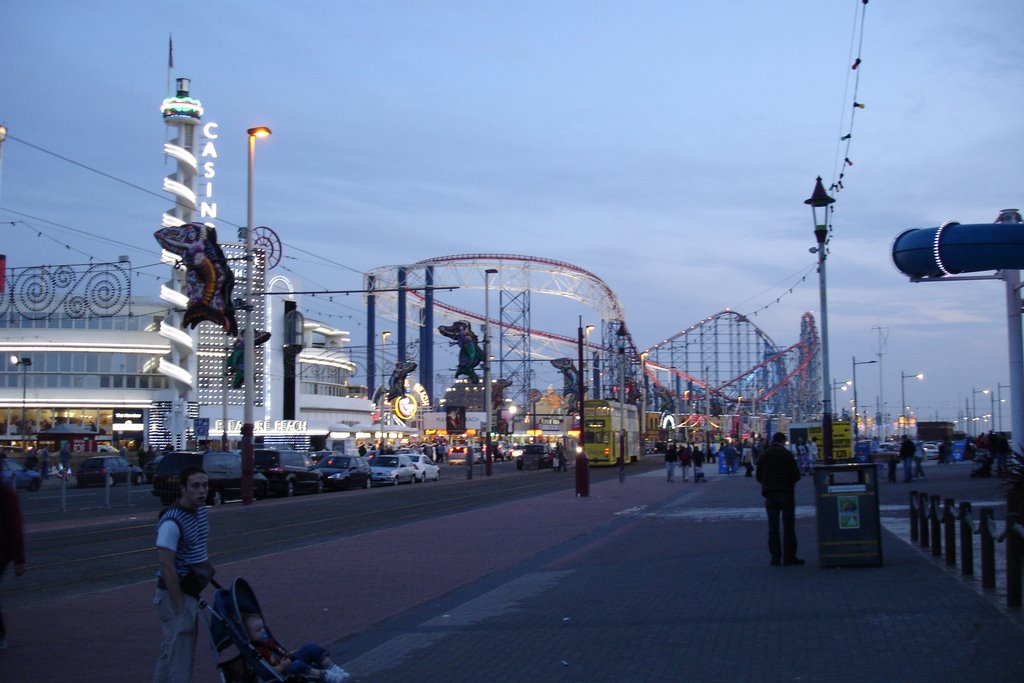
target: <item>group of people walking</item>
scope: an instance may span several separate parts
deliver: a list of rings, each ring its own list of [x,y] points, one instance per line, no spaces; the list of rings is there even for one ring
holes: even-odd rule
[[[745,439],[734,445],[731,441],[719,444],[717,450],[709,443],[703,448],[699,443],[671,442],[666,446],[665,459],[668,482],[674,482],[676,468],[681,466],[683,482],[689,481],[691,466],[694,470],[694,480],[698,481],[696,471],[703,475],[702,467],[706,461],[711,461],[718,453],[722,457],[726,475],[730,475],[739,471],[739,466],[743,467],[746,477],[752,477],[758,455],[766,447],[760,437],[749,439]]]

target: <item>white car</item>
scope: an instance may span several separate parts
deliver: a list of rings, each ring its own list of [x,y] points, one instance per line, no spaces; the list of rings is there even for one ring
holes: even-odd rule
[[[412,483],[416,480],[417,474],[409,455],[391,454],[387,455],[378,455],[371,463],[371,486],[391,485],[396,486],[401,482]]]
[[[440,469],[428,455],[420,454],[410,454],[409,456],[416,471],[415,481],[423,482],[429,479],[436,482],[439,478]]]

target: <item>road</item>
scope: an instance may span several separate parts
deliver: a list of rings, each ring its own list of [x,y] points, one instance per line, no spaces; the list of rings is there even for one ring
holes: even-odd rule
[[[495,476],[466,479],[464,467],[443,466],[441,479],[437,482],[262,500],[248,507],[232,502],[212,509],[209,548],[214,565],[314,544],[425,519],[437,519],[441,525],[446,516],[503,502],[574,487],[574,472],[517,471],[511,462],[494,464]],[[26,547],[32,570],[16,582],[5,582],[4,607],[13,609],[144,581],[155,576],[154,527],[162,506],[146,489],[136,489],[129,504],[103,508],[103,489],[68,489],[68,512],[54,512],[56,489],[21,494],[26,518]],[[618,476],[617,468],[590,469],[592,483]],[[628,466],[627,473],[645,471],[658,463],[647,462]],[[124,490],[112,492],[111,497],[124,496]]]

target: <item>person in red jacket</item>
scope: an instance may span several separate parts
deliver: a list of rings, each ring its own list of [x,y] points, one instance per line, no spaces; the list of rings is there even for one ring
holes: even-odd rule
[[[13,488],[13,483],[9,486],[0,481],[0,578],[2,578],[8,564],[13,562],[16,576],[23,576],[25,569],[24,532],[19,500]],[[0,649],[7,648],[6,633],[2,612],[0,610]]]

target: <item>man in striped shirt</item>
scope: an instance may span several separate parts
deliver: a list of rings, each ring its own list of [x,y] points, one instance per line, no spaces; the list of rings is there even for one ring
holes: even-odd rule
[[[154,602],[157,607],[163,633],[160,656],[156,664],[155,683],[186,683],[191,680],[194,656],[197,639],[198,597],[203,586],[196,584],[193,565],[209,565],[207,551],[208,521],[208,509],[205,504],[208,493],[208,477],[200,466],[189,466],[183,469],[179,478],[181,497],[161,515],[157,531],[158,569],[158,585]]]

